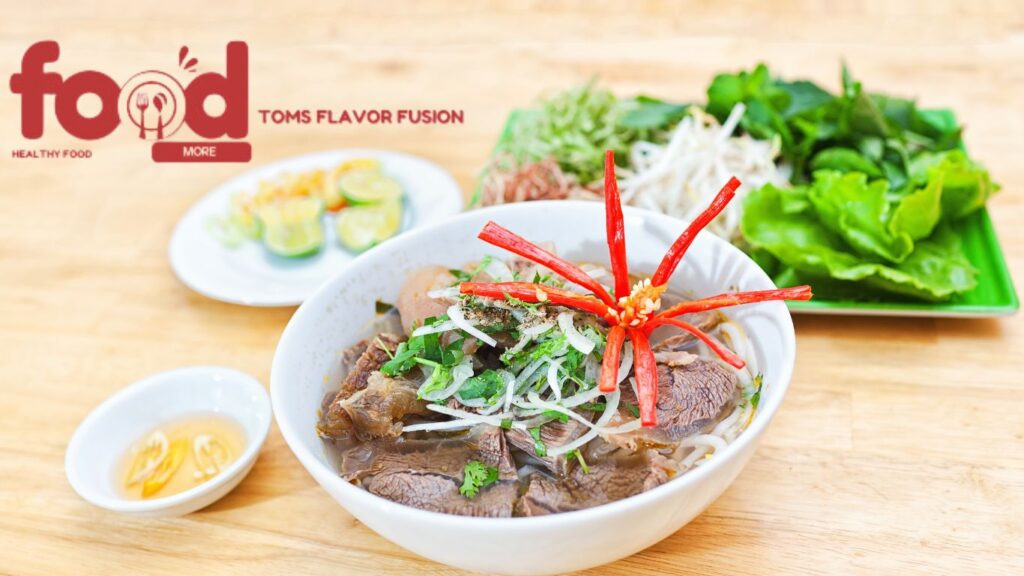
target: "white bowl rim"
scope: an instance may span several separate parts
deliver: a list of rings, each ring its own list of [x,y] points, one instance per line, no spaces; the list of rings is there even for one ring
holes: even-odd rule
[[[267,390],[254,376],[236,369],[212,365],[196,365],[173,369],[153,374],[136,381],[117,391],[91,410],[75,430],[65,452],[65,472],[72,487],[82,498],[95,505],[113,511],[135,514],[170,509],[201,498],[234,480],[239,473],[245,471],[257,456],[268,436],[272,423],[271,403]],[[144,500],[135,500],[119,497],[109,497],[92,490],[72,461],[81,446],[87,431],[136,394],[145,394],[177,379],[208,375],[214,372],[232,374],[232,386],[245,386],[247,390],[255,393],[265,423],[254,438],[247,438],[247,446],[241,455],[226,469],[211,479],[199,485],[169,496]],[[193,412],[210,411],[198,406]],[[238,420],[234,415],[223,413],[233,420]]]
[[[501,518],[475,517],[429,511],[398,503],[375,495],[344,480],[306,448],[299,434],[282,415],[288,413],[278,407],[282,393],[279,383],[286,377],[281,372],[282,343],[286,343],[296,325],[295,320],[308,313],[315,301],[331,293],[332,287],[346,271],[342,270],[323,284],[296,310],[280,338],[271,369],[270,387],[275,419],[287,444],[302,464],[318,482],[329,482],[353,497],[388,509],[397,521],[418,521],[431,522],[444,527],[456,526],[485,531],[531,530],[568,524],[583,524],[617,515],[624,510],[661,498],[668,493],[696,484],[742,452],[744,447],[760,438],[781,405],[789,386],[795,364],[795,335],[791,315],[784,303],[776,301],[758,303],[759,306],[775,307],[781,312],[785,349],[791,350],[790,357],[782,359],[779,377],[770,385],[779,391],[758,405],[758,417],[718,456],[650,490],[619,500],[586,509],[538,516]],[[481,213],[490,215],[512,210],[577,209],[599,211],[603,217],[603,203],[579,200],[550,200],[499,205],[464,212],[438,223],[409,231],[396,240],[412,243],[419,237],[431,234],[436,229],[479,218]],[[754,274],[774,287],[770,277],[745,254],[733,245],[707,231],[701,231],[698,236],[723,245],[722,249],[734,251],[752,267]],[[686,223],[663,214],[630,206],[623,206],[624,215],[659,220],[676,228]],[[371,249],[358,257],[352,264],[374,258],[377,250]]]

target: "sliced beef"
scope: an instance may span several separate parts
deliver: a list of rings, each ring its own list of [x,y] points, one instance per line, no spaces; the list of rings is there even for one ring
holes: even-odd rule
[[[510,517],[517,497],[516,469],[501,429],[488,426],[479,426],[465,439],[447,440],[380,441],[355,448],[365,452],[352,458],[360,461],[357,471],[343,475],[346,479],[359,483],[370,492],[395,502],[430,511],[471,516],[494,517]],[[474,498],[468,498],[460,493],[465,465],[474,459],[499,471],[499,481],[482,489]]]
[[[430,291],[447,287],[453,283],[455,279],[447,269],[440,266],[432,265],[423,267],[408,274],[400,290],[396,305],[399,312],[403,328],[407,333],[411,331],[414,324],[422,323],[426,318],[439,316],[444,314],[453,301],[449,299],[435,299],[427,295]]]
[[[376,438],[398,436],[401,432],[402,419],[410,415],[425,415],[430,414],[426,407],[426,403],[417,397],[419,383],[401,378],[390,378],[376,371],[369,374],[365,387],[346,398],[334,401],[322,421],[320,428],[321,434],[335,438],[352,436],[361,440]]]
[[[552,473],[560,477],[566,476],[569,471],[569,461],[566,455],[539,457],[535,456],[535,446],[534,439],[528,431],[515,428],[506,431],[507,441],[513,446],[532,456],[540,462]],[[564,445],[576,439],[587,431],[587,426],[574,419],[570,419],[565,423],[556,421],[545,424],[540,428],[540,438],[548,449]]]
[[[655,352],[682,351],[690,349],[696,342],[696,338],[688,332],[679,332],[676,328],[671,328],[673,334],[661,340],[651,348]],[[724,316],[716,310],[681,315],[678,319],[691,324],[705,332],[710,332],[725,320]],[[662,303],[666,308],[668,304]]]
[[[379,369],[389,358],[389,352],[393,354],[402,338],[388,333],[382,333],[375,338],[361,342],[342,353],[342,362],[350,364],[351,368],[343,379],[340,389],[322,408],[322,414],[318,429],[322,436],[335,438],[353,436],[363,438],[389,434],[392,427],[405,414],[423,412],[422,403],[416,400],[415,393],[418,385],[410,381],[389,379],[380,374]],[[356,361],[350,360],[358,354]],[[389,397],[394,392],[394,398]]]
[[[588,474],[581,466],[576,466],[567,478],[555,480],[536,472],[530,477],[527,489],[516,505],[515,513],[519,516],[536,516],[583,509],[605,504],[644,492],[666,482],[670,473],[644,453],[626,458],[612,458],[590,465]]]
[[[683,356],[676,352],[660,352],[671,356],[657,364],[658,383],[657,426],[653,428],[642,428],[634,432],[604,436],[606,440],[629,450],[645,447],[659,448],[672,446],[684,437],[703,431],[717,421],[726,412],[732,409],[739,396],[738,379],[733,373],[718,362],[689,354]],[[623,386],[620,402],[634,404],[638,401],[630,386]],[[608,426],[616,426],[633,417],[620,410],[620,414],[610,422]]]

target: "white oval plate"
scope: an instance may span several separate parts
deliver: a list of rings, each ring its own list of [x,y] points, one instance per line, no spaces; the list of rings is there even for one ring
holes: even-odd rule
[[[463,204],[462,192],[450,174],[436,164],[419,157],[397,152],[368,149],[345,149],[287,158],[249,171],[215,188],[198,201],[178,223],[171,240],[169,254],[172,267],[179,279],[196,292],[220,301],[251,306],[290,306],[299,304],[321,284],[347,266],[357,255],[340,247],[335,234],[332,215],[325,223],[325,245],[317,255],[292,260],[270,254],[259,241],[248,241],[235,248],[227,247],[207,230],[207,221],[212,217],[224,217],[228,213],[231,197],[238,191],[255,191],[260,181],[277,177],[286,172],[296,173],[316,169],[331,169],[344,160],[355,158],[375,158],[381,162],[383,171],[400,182],[407,195],[403,231],[437,221],[459,212]]]

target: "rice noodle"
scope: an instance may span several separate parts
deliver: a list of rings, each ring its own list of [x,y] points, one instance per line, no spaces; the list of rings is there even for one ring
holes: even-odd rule
[[[482,415],[437,404],[428,404],[426,409],[454,417],[460,419],[476,421],[479,424],[486,424],[498,427],[502,425],[502,420],[507,420],[512,418],[512,414],[508,413],[503,413],[491,415]],[[512,421],[512,427],[526,429],[521,423]]]
[[[485,343],[491,346],[496,346],[497,342],[495,339],[473,326],[465,317],[457,303],[448,308],[447,312],[449,317],[456,327]]]

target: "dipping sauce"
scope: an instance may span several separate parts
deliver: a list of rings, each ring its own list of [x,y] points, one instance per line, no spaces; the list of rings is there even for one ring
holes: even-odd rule
[[[245,433],[233,419],[215,414],[197,414],[163,424],[145,434],[133,444],[123,458],[116,473],[115,481],[122,495],[130,499],[147,499],[164,497],[179,493],[199,485],[217,476],[240,456],[245,446]]]

